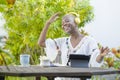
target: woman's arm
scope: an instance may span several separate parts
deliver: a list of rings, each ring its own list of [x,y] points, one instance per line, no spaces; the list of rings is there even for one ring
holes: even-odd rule
[[[50,24],[56,20],[60,14],[60,12],[58,12],[51,17],[50,18],[46,23],[42,31],[38,40],[38,44],[42,47],[45,47],[46,34]]]

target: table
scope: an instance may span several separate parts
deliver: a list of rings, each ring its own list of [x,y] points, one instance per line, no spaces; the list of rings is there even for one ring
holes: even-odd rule
[[[39,77],[43,76],[48,78],[48,80],[52,80],[56,77],[72,77],[87,78],[91,78],[92,75],[99,75],[114,74],[120,74],[120,70],[107,69],[97,68],[76,68],[64,66],[58,67],[49,67],[33,66],[26,67],[18,66],[8,66],[8,68],[5,66],[0,66],[0,80],[4,80],[5,78],[5,76],[9,76],[20,77],[36,77],[36,80],[37,80],[41,79]]]

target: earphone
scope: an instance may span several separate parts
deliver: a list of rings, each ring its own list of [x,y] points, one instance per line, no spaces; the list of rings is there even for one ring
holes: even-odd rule
[[[79,14],[78,14],[74,12],[70,12],[69,14],[71,14],[75,15],[75,20],[76,24],[78,24],[79,26],[80,22]]]

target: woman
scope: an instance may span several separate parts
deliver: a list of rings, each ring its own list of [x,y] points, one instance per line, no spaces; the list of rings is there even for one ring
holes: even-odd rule
[[[38,42],[39,45],[43,47],[46,47],[46,53],[47,55],[50,59],[52,61],[54,60],[57,54],[58,47],[61,52],[61,55],[62,65],[65,65],[66,66],[68,62],[69,56],[71,54],[78,54],[87,55],[91,55],[89,62],[89,67],[100,67],[102,63],[104,55],[105,56],[108,52],[109,54],[109,50],[106,46],[106,48],[101,48],[101,51],[98,47],[97,43],[94,39],[89,36],[85,36],[79,32],[78,25],[79,25],[79,21],[80,20],[76,21],[76,18],[78,18],[78,16],[72,13],[69,13],[64,16],[63,15],[62,22],[62,28],[66,33],[70,35],[70,37],[65,37],[54,39],[55,40],[50,39],[46,39],[46,34],[50,24],[53,22],[59,17],[60,13],[57,13],[53,15],[46,23],[40,35]],[[57,45],[57,49],[56,47]],[[54,57],[51,57],[52,56]]]

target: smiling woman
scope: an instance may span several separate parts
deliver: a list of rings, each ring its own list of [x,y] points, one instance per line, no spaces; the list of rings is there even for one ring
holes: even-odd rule
[[[80,17],[81,23],[80,22],[79,26],[84,26],[85,24],[93,19],[94,15],[92,11],[93,9],[94,8],[90,5],[89,0],[84,0],[77,2],[79,0],[16,0],[15,4],[12,7],[8,8],[10,7],[7,5],[2,6],[3,12],[2,10],[5,19],[6,21],[5,25],[5,29],[7,30],[9,38],[8,39],[6,43],[6,48],[8,48],[15,57],[16,59],[16,64],[19,64],[18,58],[20,57],[18,55],[22,53],[27,53],[33,55],[32,58],[31,64],[37,64],[39,60],[38,59],[39,55],[44,54],[44,52],[43,48],[39,47],[36,43],[37,43],[37,40],[42,29],[46,20],[52,15],[55,13],[60,11],[62,14],[61,16],[66,13],[70,12],[74,12],[74,11],[81,15]],[[52,24],[51,25],[50,29],[49,29],[47,37],[56,38],[56,37],[65,36],[65,35],[61,29],[61,21],[59,18],[59,20]],[[55,7],[53,6],[58,5]]]

